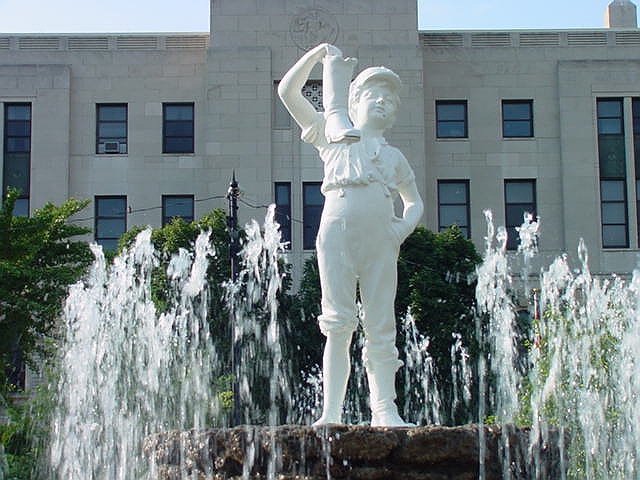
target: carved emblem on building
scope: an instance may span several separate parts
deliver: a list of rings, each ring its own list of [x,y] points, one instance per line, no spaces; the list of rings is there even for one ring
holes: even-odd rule
[[[330,43],[334,43],[337,39],[339,29],[338,22],[335,16],[325,10],[314,8],[304,10],[293,18],[290,25],[290,32],[292,40],[296,46],[306,51],[314,46],[324,42]]]

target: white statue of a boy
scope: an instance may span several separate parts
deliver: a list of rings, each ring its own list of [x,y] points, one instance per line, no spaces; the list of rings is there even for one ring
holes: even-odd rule
[[[307,52],[286,74],[279,85],[278,92],[285,106],[302,129],[302,139],[316,147],[324,164],[324,178],[321,190],[326,197],[316,243],[322,294],[322,312],[318,320],[326,341],[323,358],[323,414],[314,425],[341,423],[343,402],[350,370],[349,349],[353,332],[357,326],[356,289],[358,285],[364,314],[361,320],[365,334],[364,360],[369,384],[372,426],[406,426],[396,407],[395,374],[401,364],[395,344],[396,332],[394,305],[397,282],[397,261],[400,245],[414,229],[421,218],[423,206],[411,167],[400,151],[388,145],[383,136],[384,131],[393,124],[399,104],[400,78],[385,66],[364,69],[349,85],[356,59],[345,59],[339,49],[329,44],[322,44]],[[323,62],[323,80],[324,114],[318,113],[300,92],[317,62]],[[394,197],[398,193],[403,203],[402,219],[394,215]]]

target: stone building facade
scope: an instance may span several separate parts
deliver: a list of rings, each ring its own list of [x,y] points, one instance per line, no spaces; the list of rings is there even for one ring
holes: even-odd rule
[[[211,32],[175,34],[0,35],[0,138],[2,187],[19,186],[24,191],[17,210],[25,214],[49,201],[59,203],[70,197],[92,199],[92,205],[75,220],[94,229],[94,238],[111,248],[121,232],[136,224],[159,225],[176,215],[195,219],[215,207],[225,208],[228,183],[234,170],[241,186],[240,221],[264,217],[264,205],[278,202],[283,226],[291,242],[290,259],[298,268],[311,252],[322,200],[319,190],[323,170],[314,150],[301,142],[299,130],[285,114],[275,92],[278,80],[306,48],[324,41],[335,43],[348,55],[359,58],[359,69],[382,64],[396,71],[403,81],[401,114],[387,138],[409,158],[425,203],[424,224],[433,231],[457,222],[481,250],[485,233],[483,210],[492,209],[496,223],[514,227],[528,209],[542,218],[541,257],[575,251],[580,237],[586,240],[593,272],[628,274],[636,264],[640,233],[640,61],[637,55],[640,39],[634,4],[626,0],[615,0],[610,6],[606,28],[585,30],[417,31],[417,0],[372,1],[366,0],[211,0]],[[320,69],[304,91],[321,106]]]

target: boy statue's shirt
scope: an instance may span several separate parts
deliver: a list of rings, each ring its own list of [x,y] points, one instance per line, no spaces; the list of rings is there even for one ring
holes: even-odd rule
[[[318,151],[324,165],[324,177],[321,189],[322,193],[352,185],[367,185],[374,182],[380,182],[389,196],[396,197],[398,186],[404,184],[409,184],[415,180],[415,176],[405,156],[396,148],[389,145],[383,137],[366,139],[353,143],[328,143],[324,135],[325,127],[325,120],[322,113],[318,113],[315,121],[301,133],[302,140],[314,146]]]

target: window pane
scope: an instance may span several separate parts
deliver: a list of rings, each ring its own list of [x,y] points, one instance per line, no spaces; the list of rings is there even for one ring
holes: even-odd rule
[[[30,164],[28,155],[20,154],[6,154],[4,162],[4,187],[15,187],[21,191],[21,196],[28,196],[30,191]]]
[[[282,183],[283,184],[276,184],[275,189],[275,200],[276,204],[280,206],[289,205],[290,201],[291,189],[290,184],[286,184]]]
[[[175,217],[183,218],[186,221],[193,221],[194,201],[193,197],[187,196],[182,197],[163,197],[163,216],[168,220]]]
[[[506,205],[506,225],[510,227],[521,226],[524,221],[524,214],[526,213],[535,214],[534,210],[533,205],[520,205],[517,204],[513,205]]]
[[[127,129],[126,124],[122,123],[101,123],[98,130],[98,134],[101,139],[110,138],[120,138],[125,139],[127,135]]]
[[[31,105],[8,105],[6,110],[7,114],[7,120],[11,121],[12,120],[31,120]]]
[[[505,195],[507,203],[534,203],[534,191],[532,182],[505,182]]]
[[[100,121],[127,121],[127,107],[120,105],[98,105],[98,117]]]
[[[169,121],[176,120],[193,120],[193,105],[165,105],[165,119]]]
[[[620,99],[604,100],[600,99],[597,103],[597,113],[598,117],[622,117],[622,102]]]
[[[453,225],[463,226],[467,226],[467,210],[466,205],[446,205],[440,207],[440,218],[439,222],[441,227],[445,227]]]
[[[532,132],[531,123],[528,121],[507,121],[505,120],[503,124],[503,135],[506,137],[532,137]]]
[[[191,137],[193,133],[193,122],[172,122],[174,121],[165,123],[165,135],[169,137]]]
[[[635,135],[633,140],[634,144],[634,152],[635,164],[636,178],[640,178],[640,135]]]
[[[30,152],[30,137],[6,137],[5,151],[10,153],[15,152]]]
[[[315,242],[319,226],[324,203],[324,196],[320,193],[321,183],[305,183],[303,186],[303,249],[311,249],[315,248]]]
[[[7,122],[6,135],[12,137],[27,137],[31,135],[31,122],[23,121],[11,121]]]
[[[626,225],[603,225],[602,229],[603,239],[603,246],[611,248],[614,247],[618,247],[623,248],[627,246],[627,240]]]
[[[440,138],[462,138],[466,137],[465,126],[465,122],[453,122],[450,121],[446,122],[439,122],[437,126],[437,136]]]
[[[283,242],[287,243],[287,248],[291,248],[291,186],[290,182],[279,182],[275,184],[275,204],[276,202],[275,219],[280,226],[281,238]]]
[[[185,138],[181,137],[167,137],[165,140],[165,153],[193,153],[193,139],[190,137]]]
[[[125,231],[125,224],[124,219],[118,218],[110,219],[112,218],[106,218],[102,219],[98,218],[96,222],[96,238],[119,238]]]
[[[606,119],[598,119],[598,133],[602,135],[605,134],[623,134],[623,123],[621,119],[615,118],[608,118]]]
[[[503,120],[530,120],[532,116],[531,113],[531,105],[529,102],[523,103],[519,103],[503,102]]]
[[[460,103],[437,103],[437,117],[438,121],[444,121],[453,120],[464,121],[465,119],[466,104]]]
[[[315,243],[322,213],[322,206],[310,206],[305,208],[304,209],[303,243],[303,249],[311,249],[315,248]]]
[[[601,201],[606,202],[624,201],[625,197],[624,189],[625,189],[625,181],[617,181],[612,180],[608,181],[601,181]]]
[[[602,220],[603,224],[626,224],[626,211],[624,203],[602,203]]]
[[[29,216],[29,198],[21,198],[16,200],[13,213],[14,216],[27,217]]]
[[[304,184],[304,202],[306,206],[324,206],[324,197],[322,194],[320,189],[321,185],[319,184]]]
[[[513,250],[517,249],[519,242],[519,235],[514,226],[506,227],[507,233],[507,250]],[[519,227],[522,224],[518,224]]]
[[[463,204],[467,204],[467,194],[466,183],[443,182],[438,184],[439,190],[439,201],[443,204],[450,204],[454,203]]]
[[[111,217],[115,216],[124,217],[126,209],[126,200],[123,198],[100,198],[96,200],[97,204],[97,213],[99,217]]]
[[[105,239],[101,238],[96,240],[97,244],[101,245],[104,251],[116,251],[118,246],[118,243],[119,239]]]

